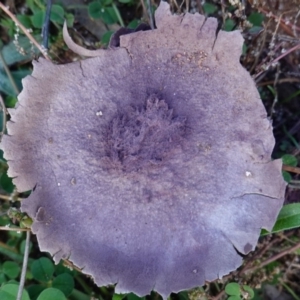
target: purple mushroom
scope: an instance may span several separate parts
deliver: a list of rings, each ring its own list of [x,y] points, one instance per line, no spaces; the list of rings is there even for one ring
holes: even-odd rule
[[[64,65],[56,65],[43,59],[34,63],[34,72],[23,81],[24,89],[20,95],[17,107],[10,110],[11,118],[7,125],[8,135],[4,136],[1,147],[9,164],[9,173],[20,192],[34,189],[30,196],[22,202],[22,210],[34,219],[32,230],[37,236],[41,251],[49,251],[56,263],[64,257],[92,276],[97,285],[116,284],[116,293],[134,292],[142,297],[154,289],[165,298],[171,293],[191,288],[221,277],[240,266],[242,262],[241,254],[246,254],[255,248],[261,228],[271,230],[283,202],[285,187],[281,174],[282,160],[271,160],[274,143],[272,127],[253,81],[248,73],[239,63],[243,40],[240,32],[217,32],[217,20],[197,14],[172,15],[167,3],[162,1],[155,14],[157,29],[116,35],[118,42],[107,50],[88,51],[76,46],[66,37],[68,45],[80,54],[95,57]]]

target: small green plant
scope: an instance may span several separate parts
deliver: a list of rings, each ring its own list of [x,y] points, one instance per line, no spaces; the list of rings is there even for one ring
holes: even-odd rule
[[[101,19],[104,23],[109,24],[113,24],[118,22],[118,17],[116,13],[116,12],[112,6],[112,0],[106,0],[102,1],[94,1],[88,4],[88,10],[89,16],[93,19]]]
[[[285,154],[281,157],[284,165],[295,167],[297,166],[298,162],[296,157],[290,154]],[[284,170],[283,171],[283,176],[286,182],[289,183],[291,182],[292,178],[291,174],[288,172]]]
[[[25,17],[22,15],[18,15],[19,19],[23,24],[24,26],[28,26],[33,27],[37,29],[41,29],[45,18],[46,8],[44,1],[39,1],[27,0],[26,3],[30,9],[32,13],[31,15]],[[53,4],[51,8],[50,21],[55,25],[62,25],[65,19],[69,27],[73,26],[74,18],[73,14],[65,11],[64,7],[58,4]]]
[[[40,300],[55,299],[59,299],[64,300],[72,294],[78,293],[78,291],[74,290],[74,278],[78,275],[76,271],[71,271],[61,264],[54,266],[53,261],[46,257],[42,257],[38,259],[30,259],[26,279],[31,282],[23,292],[23,296],[22,299],[29,299],[33,300],[36,299]],[[19,284],[17,281],[21,270],[20,261],[6,260],[1,264],[0,260],[0,281],[1,285],[0,290],[0,300],[6,300],[15,299],[18,292]],[[17,243],[18,254],[22,255],[23,242],[20,243],[21,238],[18,245]],[[73,299],[81,299],[76,297]]]
[[[225,292],[228,296],[228,300],[252,299],[253,299],[254,295],[254,292],[252,288],[247,285],[241,285],[237,283],[233,282],[229,283],[225,286]]]

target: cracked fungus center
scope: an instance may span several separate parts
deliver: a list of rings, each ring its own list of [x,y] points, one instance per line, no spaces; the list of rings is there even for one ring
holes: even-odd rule
[[[107,125],[102,138],[106,141],[104,146],[105,156],[101,160],[103,168],[112,171],[120,171],[125,174],[135,172],[144,174],[151,170],[160,168],[166,164],[173,153],[181,149],[181,144],[187,133],[186,116],[175,115],[173,109],[168,105],[166,100],[160,99],[155,95],[151,95],[142,105],[137,106],[131,105],[124,109],[120,108],[118,112]]]

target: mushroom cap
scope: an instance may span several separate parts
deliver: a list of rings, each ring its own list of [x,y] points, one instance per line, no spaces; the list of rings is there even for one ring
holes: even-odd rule
[[[162,1],[155,14],[157,29],[137,32],[120,36],[120,46],[97,52],[96,57],[64,65],[55,65],[43,59],[35,63],[32,75],[25,78],[17,107],[10,110],[11,118],[7,125],[8,135],[4,136],[1,146],[9,165],[9,173],[20,192],[34,189],[30,196],[22,201],[22,210],[33,218],[32,230],[37,236],[40,250],[50,252],[56,262],[64,257],[92,276],[98,285],[116,284],[116,293],[134,292],[142,297],[154,289],[165,298],[171,293],[194,287],[223,276],[241,265],[242,255],[254,250],[261,228],[271,230],[282,205],[286,185],[281,176],[282,160],[270,160],[274,142],[271,125],[252,78],[239,62],[243,40],[239,31],[229,32],[220,31],[216,34],[217,20],[197,14],[171,15],[168,4]]]

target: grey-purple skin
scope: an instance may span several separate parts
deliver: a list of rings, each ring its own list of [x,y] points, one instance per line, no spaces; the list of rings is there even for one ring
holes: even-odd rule
[[[274,141],[271,125],[252,78],[239,62],[243,41],[240,32],[217,32],[217,20],[196,14],[172,15],[167,3],[162,1],[155,14],[157,29],[135,32],[119,36],[119,44],[106,50],[91,51],[75,45],[65,31],[66,44],[74,51],[90,58],[64,65],[56,65],[43,59],[35,62],[33,73],[25,79],[16,109],[10,109],[11,119],[7,124],[8,135],[4,136],[1,146],[9,165],[9,173],[20,192],[35,189],[28,198],[22,201],[22,210],[34,219],[32,231],[36,234],[41,251],[48,251],[56,262],[65,257],[92,277],[98,286],[116,284],[116,293],[132,292],[142,297],[155,289],[165,300],[171,293],[192,288],[222,277],[242,265],[242,255],[254,250],[262,227],[270,231],[282,206],[286,185],[281,176],[281,160],[271,160]]]

